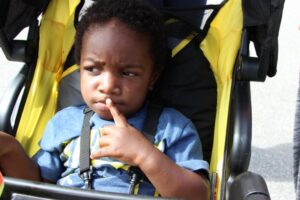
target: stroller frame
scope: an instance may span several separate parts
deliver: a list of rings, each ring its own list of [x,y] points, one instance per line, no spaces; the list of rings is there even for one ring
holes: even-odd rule
[[[255,4],[248,1],[229,0],[224,2],[217,15],[210,23],[207,35],[201,43],[200,47],[211,64],[214,74],[219,74],[224,69],[220,68],[220,63],[232,66],[226,73],[233,79],[225,84],[227,77],[220,76],[216,77],[217,84],[225,88],[223,94],[218,94],[218,101],[222,101],[224,105],[218,105],[215,129],[222,129],[224,134],[214,136],[214,142],[211,160],[211,199],[244,199],[248,198],[257,199],[270,199],[266,185],[261,176],[247,171],[249,165],[251,153],[251,108],[250,81],[264,81],[267,76],[274,76],[276,72],[277,56],[277,40],[284,1],[261,2],[262,7],[266,8],[268,3],[272,4],[272,10],[265,16],[257,15],[253,18],[255,12],[260,13],[265,10],[257,10]],[[15,125],[11,125],[11,116],[20,92],[23,88],[25,94],[29,92],[32,79],[35,69],[28,66],[37,65],[39,61],[33,59],[40,51],[37,47],[37,33],[42,38],[37,19],[30,23],[29,38],[25,41],[13,40],[14,36],[8,37],[8,30],[0,23],[0,44],[8,60],[21,61],[26,63],[15,79],[14,83],[5,95],[8,98],[2,99],[0,106],[0,115],[3,120],[0,125],[0,130],[12,133],[16,132],[19,127],[19,122],[22,117],[22,112],[18,112]],[[5,190],[3,199],[10,198],[33,199],[37,198],[78,199],[82,198],[91,199],[152,199],[152,197],[138,197],[106,193],[59,187],[51,185],[5,177]],[[210,42],[215,39],[216,30],[225,27],[220,25],[219,20],[223,20],[229,14],[238,16],[236,23],[237,29],[224,34],[235,37],[233,44],[237,45],[230,50],[229,60],[220,60],[212,48],[221,47],[219,43],[212,43],[218,46],[212,46]],[[32,15],[37,15],[48,7],[55,6],[55,0],[51,2],[43,1],[31,6],[35,8]],[[249,56],[249,41],[254,41],[258,57],[254,58]],[[19,108],[26,106],[26,95],[22,96]],[[71,39],[64,43],[66,49],[70,48],[73,42]],[[9,1],[0,1],[3,5],[9,6]],[[71,18],[76,18],[77,13],[72,11]],[[217,122],[225,116],[224,123]],[[72,20],[66,21],[66,25],[71,25]],[[67,57],[66,50],[63,55],[64,61]],[[28,154],[32,155],[34,151],[29,149]],[[29,192],[28,188],[33,188],[33,193]],[[77,0],[75,5],[83,3]],[[254,24],[258,21],[264,25]],[[71,33],[75,30],[68,29]],[[55,102],[50,106],[55,107]]]

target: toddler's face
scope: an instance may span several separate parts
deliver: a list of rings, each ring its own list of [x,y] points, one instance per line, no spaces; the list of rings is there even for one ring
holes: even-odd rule
[[[149,89],[152,87],[156,79],[154,71],[154,63],[150,54],[150,42],[148,37],[142,34],[136,32],[127,27],[127,25],[115,19],[113,19],[103,25],[96,25],[84,34],[82,44],[80,65],[81,83],[81,90],[84,100],[91,109],[105,119],[113,119],[105,103],[106,98],[110,98],[123,115],[129,116],[137,111],[143,104]]]

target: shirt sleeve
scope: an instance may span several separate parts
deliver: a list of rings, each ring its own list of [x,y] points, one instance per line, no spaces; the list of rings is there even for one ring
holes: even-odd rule
[[[64,168],[60,159],[59,147],[52,136],[55,135],[56,127],[53,123],[53,121],[50,121],[47,126],[44,134],[41,141],[40,140],[40,145],[41,149],[34,155],[33,159],[39,167],[40,173],[42,178],[48,180],[52,182],[56,182],[60,177],[64,169]]]
[[[177,164],[182,167],[183,167],[192,171],[204,171],[209,174],[209,165],[207,161],[203,160],[202,145],[196,129],[191,121],[189,121],[186,124],[182,129],[181,133],[177,134],[173,132],[172,136],[173,138],[169,140],[169,143],[165,150],[167,155]]]
[[[42,138],[39,144],[41,148],[33,158],[39,167],[42,178],[55,182],[61,177],[61,175],[65,169],[63,162],[60,157],[66,142],[73,138],[78,137],[80,134],[83,118],[84,117],[83,112],[84,104],[83,106],[73,107],[69,107],[62,110],[56,113],[55,115],[48,123]]]

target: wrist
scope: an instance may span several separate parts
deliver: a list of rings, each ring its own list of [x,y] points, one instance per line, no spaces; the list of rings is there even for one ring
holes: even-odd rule
[[[135,165],[141,168],[143,164],[149,155],[154,149],[153,145],[151,144],[145,143],[142,148],[138,148],[137,153],[137,155],[135,161]]]
[[[143,157],[141,157],[138,163],[139,168],[146,174],[151,174],[153,169],[155,171],[157,170],[157,166],[159,166],[159,154],[161,154],[161,153],[156,147],[151,144],[151,148],[145,153]]]

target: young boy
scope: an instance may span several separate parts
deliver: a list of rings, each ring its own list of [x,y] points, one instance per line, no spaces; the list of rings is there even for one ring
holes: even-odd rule
[[[91,131],[90,135],[91,141],[92,188],[101,191],[127,193],[129,187],[129,166],[136,166],[142,171],[149,181],[139,183],[138,194],[154,195],[157,190],[160,195],[166,197],[180,197],[186,199],[208,199],[209,195],[208,182],[206,175],[208,168],[208,163],[202,160],[201,144],[197,133],[191,121],[173,109],[164,108],[161,114],[154,139],[154,145],[141,132],[148,108],[147,93],[151,90],[163,67],[165,54],[165,45],[163,29],[163,23],[157,11],[143,1],[135,0],[98,0],[93,6],[88,9],[78,25],[75,42],[75,58],[80,66],[81,90],[86,105],[67,108],[57,113],[48,124],[44,135],[40,143],[41,149],[34,157],[39,169],[34,164],[26,155],[20,146],[12,137],[1,134],[0,145],[4,142],[11,144],[4,152],[0,152],[0,169],[7,175],[37,180],[45,180],[66,186],[83,187],[84,183],[79,174],[79,167],[80,135],[84,116],[83,111],[86,106],[92,109],[94,113],[90,120]],[[16,173],[8,168],[13,164],[22,163],[22,168]]]

